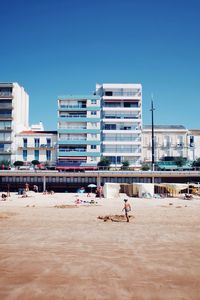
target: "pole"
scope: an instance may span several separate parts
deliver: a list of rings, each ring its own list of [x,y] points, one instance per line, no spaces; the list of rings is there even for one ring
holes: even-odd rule
[[[47,177],[43,176],[43,192],[47,191],[46,190],[46,178]]]
[[[151,117],[152,125],[151,123],[152,135],[152,171],[154,171],[155,157],[155,150],[154,135],[154,111],[155,109],[153,105],[153,98],[152,96],[151,105],[151,110],[150,108],[151,113]]]

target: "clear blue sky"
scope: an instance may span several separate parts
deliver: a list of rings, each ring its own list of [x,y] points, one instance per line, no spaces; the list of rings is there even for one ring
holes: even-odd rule
[[[180,124],[193,129],[200,127],[200,0],[195,0],[122,0],[103,0],[99,1],[93,0],[30,0],[6,1],[0,0],[0,82],[18,82],[25,87],[30,96],[30,123],[35,123],[42,120],[46,128],[50,130],[56,129],[57,107],[57,96],[65,94],[80,94],[94,92],[96,82],[103,83],[143,83],[143,124],[151,123],[149,110],[151,94],[153,91],[155,106],[155,124]]]

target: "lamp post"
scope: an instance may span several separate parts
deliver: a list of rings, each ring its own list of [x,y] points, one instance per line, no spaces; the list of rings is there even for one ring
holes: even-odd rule
[[[155,151],[154,136],[154,111],[155,109],[153,105],[153,98],[152,96],[151,105],[151,110],[150,108],[151,113],[151,117],[152,125],[151,123],[152,135],[152,162],[151,160],[152,166],[152,171],[154,171],[155,161]]]

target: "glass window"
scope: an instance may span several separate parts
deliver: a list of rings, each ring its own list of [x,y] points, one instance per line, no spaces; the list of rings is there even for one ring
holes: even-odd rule
[[[96,149],[96,145],[91,145],[91,149]]]
[[[92,99],[91,102],[91,104],[96,104],[97,102],[97,100],[96,99]]]
[[[95,111],[91,111],[91,115],[96,115],[98,113]]]
[[[39,138],[36,138],[34,139],[35,143],[35,147],[38,148],[39,148],[40,140]]]
[[[34,150],[34,159],[39,161],[39,150]]]
[[[23,147],[26,148],[27,148],[27,138],[23,138]]]
[[[51,160],[51,151],[50,150],[46,150],[46,160],[49,161]]]
[[[47,138],[47,147],[51,147],[51,139],[49,138]]]
[[[23,161],[27,161],[27,150],[23,150]]]

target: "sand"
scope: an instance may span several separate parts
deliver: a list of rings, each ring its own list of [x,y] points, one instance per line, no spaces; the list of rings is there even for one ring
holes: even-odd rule
[[[144,199],[130,198],[132,209],[130,223],[124,222],[104,222],[96,217],[100,216],[122,213],[123,195],[118,199],[104,199],[98,200],[98,206],[89,204],[74,206],[75,194],[63,194],[45,195],[29,193],[30,197],[22,198],[14,194],[6,201],[0,201],[0,299],[39,299],[43,300],[60,299],[99,299],[108,299],[155,300],[159,299],[168,300],[200,300],[200,200],[162,199]],[[89,200],[94,198],[88,198],[82,195],[81,199]]]

